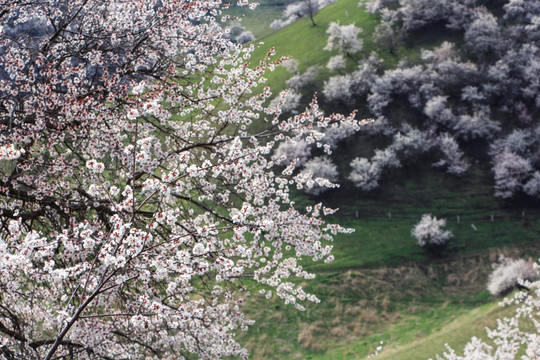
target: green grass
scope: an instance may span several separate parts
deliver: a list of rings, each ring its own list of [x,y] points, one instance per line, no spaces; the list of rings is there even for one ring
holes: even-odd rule
[[[484,326],[494,326],[496,318],[507,314],[511,310],[498,308],[497,303],[485,289],[485,283],[490,270],[489,265],[501,252],[509,256],[520,255],[519,251],[510,249],[505,251],[490,251],[467,258],[454,259],[446,262],[420,265],[414,264],[373,269],[321,273],[316,280],[304,284],[306,289],[317,294],[322,302],[318,304],[307,304],[305,312],[299,312],[291,305],[285,305],[278,299],[267,300],[257,295],[249,300],[245,311],[258,322],[240,339],[249,349],[254,359],[361,359],[372,353],[382,340],[386,344],[382,355],[384,359],[425,359],[443,351],[446,341],[459,350],[472,335],[485,336]]]
[[[257,64],[264,59],[267,53],[274,47],[276,54],[275,59],[283,56],[292,57],[299,61],[299,71],[302,72],[311,66],[319,65],[323,67],[314,87],[320,90],[323,81],[333,74],[325,68],[330,57],[337,55],[337,51],[326,51],[322,49],[326,46],[328,36],[326,30],[331,22],[337,21],[343,25],[353,23],[362,29],[363,49],[358,53],[348,58],[346,71],[352,71],[356,66],[358,60],[369,56],[374,50],[383,61],[386,68],[394,67],[400,59],[405,58],[416,60],[420,58],[421,48],[433,48],[445,40],[458,41],[456,33],[450,32],[444,28],[436,27],[425,33],[416,34],[408,39],[392,54],[388,51],[377,46],[373,41],[372,36],[379,21],[378,15],[367,13],[363,8],[358,6],[358,0],[341,0],[319,11],[314,18],[317,25],[313,27],[309,18],[302,18],[290,25],[277,31],[257,38],[255,44],[263,43],[253,52],[252,63]],[[291,75],[285,69],[278,67],[269,77],[268,85],[275,94],[285,88],[285,82]],[[267,19],[266,8],[258,19],[259,9],[252,13],[245,13],[242,21],[244,25],[250,22],[264,23]],[[306,91],[313,93],[313,88]]]

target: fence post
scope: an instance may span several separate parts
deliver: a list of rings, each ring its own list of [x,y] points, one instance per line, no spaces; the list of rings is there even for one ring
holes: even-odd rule
[[[457,223],[460,224],[460,215],[457,215]]]
[[[392,219],[392,215],[390,211],[388,214],[389,221],[390,220]]]
[[[357,209],[355,213],[356,214],[356,218],[359,218],[359,213]]]
[[[494,223],[494,215],[492,214],[491,213],[490,218],[491,223]]]

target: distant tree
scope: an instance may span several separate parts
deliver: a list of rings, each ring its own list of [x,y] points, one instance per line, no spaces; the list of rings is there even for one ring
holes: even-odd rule
[[[269,105],[271,107],[278,107],[282,112],[287,113],[296,113],[295,109],[298,107],[301,98],[301,94],[297,93],[294,89],[290,89],[282,92],[271,101]]]
[[[438,137],[438,144],[439,148],[445,157],[433,165],[436,166],[444,166],[447,168],[447,172],[454,175],[461,175],[466,172],[470,165],[468,162],[463,159],[464,153],[460,151],[459,146],[457,142],[450,134],[444,134]]]
[[[370,12],[371,13],[375,13],[378,11],[387,7],[394,7],[398,5],[399,4],[399,0],[371,0],[367,1],[363,1],[359,2],[358,6],[361,7],[365,7],[366,11]]]
[[[379,186],[378,182],[385,168],[396,167],[400,167],[401,164],[395,151],[390,147],[383,150],[375,149],[375,154],[371,160],[364,158],[355,158],[351,163],[351,172],[348,178],[355,186],[360,188],[365,191],[373,190]]]
[[[406,124],[402,126],[402,130],[396,133],[393,138],[393,143],[388,147],[397,154],[399,154],[401,158],[410,158],[429,151],[433,145],[433,142],[427,134]]]
[[[535,171],[533,175],[527,182],[523,187],[523,190],[527,195],[535,197],[540,198],[540,173],[539,171]]]
[[[304,165],[310,157],[311,153],[311,148],[309,144],[304,140],[299,140],[295,141],[287,141],[280,143],[273,154],[272,158],[277,165],[283,165],[287,166],[296,160],[295,167],[300,167]]]
[[[495,196],[503,198],[510,198],[518,191],[522,189],[523,181],[527,179],[533,170],[529,160],[507,149],[493,158],[493,169],[495,184]]]
[[[408,31],[418,29],[432,23],[446,20],[449,16],[451,12],[451,4],[452,0],[400,0],[400,4],[399,11],[402,18],[404,28]]]
[[[436,65],[441,63],[450,59],[457,59],[457,52],[455,48],[455,44],[447,41],[444,41],[441,45],[434,49],[430,50],[422,49],[421,55],[422,59],[426,61],[430,64]]]
[[[498,139],[493,142],[490,147],[490,153],[493,155],[497,155],[501,153],[506,150],[521,155],[528,155],[528,151],[532,145],[536,143],[538,140],[533,132],[528,129],[514,129],[511,133],[504,137]]]
[[[484,94],[480,92],[479,88],[475,86],[465,86],[462,90],[461,96],[461,100],[466,101],[473,103],[480,102],[486,99],[485,95]]]
[[[353,76],[350,74],[343,75],[333,76],[324,82],[323,90],[322,90],[324,97],[330,101],[342,101],[347,102],[351,98],[353,94],[351,89],[354,81]]]
[[[359,35],[362,31],[362,29],[357,27],[353,24],[345,25],[340,25],[339,22],[331,22],[326,32],[329,36],[327,43],[324,49],[329,51],[336,50],[341,53],[344,53],[349,56],[362,50],[363,44],[363,40],[359,38]]]
[[[447,103],[448,96],[435,96],[429,100],[426,104],[424,108],[424,112],[428,117],[430,119],[437,123],[442,124],[446,126],[452,126],[456,121],[456,117],[448,106]]]
[[[378,76],[378,73],[381,68],[381,63],[380,59],[373,52],[367,59],[360,60],[357,69],[351,73],[352,80],[350,84],[351,87],[350,90],[352,94],[357,97],[366,96],[369,92],[372,85]]]
[[[461,88],[470,84],[476,84],[481,78],[481,72],[478,65],[470,61],[463,61],[456,57],[457,58],[448,58],[438,62],[429,65],[429,67],[433,72],[430,77],[426,77],[432,81],[433,81],[434,85],[448,93],[455,93],[459,92]]]
[[[250,41],[253,41],[255,38],[252,32],[251,31],[247,31],[243,26],[238,23],[234,23],[226,29],[226,34],[229,39],[233,42],[236,43],[243,44]]]
[[[467,26],[464,36],[465,43],[469,53],[479,56],[486,56],[492,54],[497,54],[504,49],[504,40],[501,34],[501,29],[495,16],[486,10],[485,9],[477,11],[471,24]]]
[[[344,123],[335,123],[323,129],[324,136],[321,138],[320,142],[327,145],[332,149],[336,148],[338,143],[342,140],[347,138],[353,135],[358,129],[348,124]]]
[[[346,63],[345,59],[341,53],[330,58],[328,62],[326,67],[331,71],[335,71],[341,73],[341,71],[345,69]]]
[[[308,16],[313,26],[317,26],[315,22],[314,17],[319,10],[323,8],[336,1],[337,0],[301,0],[287,5],[283,13],[283,18],[274,20],[271,24],[271,28],[276,30],[283,27],[288,25],[305,16]]]
[[[490,139],[501,130],[501,126],[497,121],[491,120],[490,115],[483,111],[475,111],[472,115],[468,114],[464,114],[459,116],[453,128],[457,137],[467,140],[482,138]]]
[[[417,93],[420,88],[428,79],[429,75],[422,66],[418,65],[409,67],[400,63],[397,68],[392,70],[388,70],[381,76],[376,77],[372,83],[371,92],[367,98],[370,110],[377,116],[382,115],[383,111],[391,102],[395,95],[400,95],[409,96],[412,94]]]
[[[314,195],[319,195],[331,188],[337,186],[333,183],[338,179],[338,172],[336,166],[328,156],[319,156],[310,160],[305,164],[304,169],[300,172],[299,177],[306,177],[307,180],[304,186],[304,191],[309,194]]]
[[[516,113],[518,120],[522,123],[526,125],[527,125],[531,124],[533,120],[531,115],[527,108],[527,106],[522,102],[520,101],[515,104],[514,109]]]
[[[376,148],[375,153],[372,158],[372,162],[380,168],[396,167],[397,168],[401,167],[401,163],[394,149],[390,145],[390,147],[383,150],[377,149]]]
[[[355,158],[350,164],[352,170],[348,178],[355,186],[360,188],[365,191],[369,191],[374,189],[380,186],[378,182],[381,175],[382,169],[375,163],[371,162],[366,158]]]
[[[297,74],[293,76],[286,81],[286,85],[295,90],[299,90],[307,86],[313,82],[318,74],[321,68],[317,65],[308,68],[305,72],[301,74]]]
[[[283,61],[282,60],[281,66],[287,70],[289,72],[295,74],[298,72],[299,61],[296,59],[291,57]]]
[[[313,26],[317,26],[314,20],[314,16],[319,9],[319,0],[300,0],[300,1],[290,4],[285,8],[284,13],[285,18],[295,17],[299,18],[304,16],[308,16],[311,21]]]
[[[435,216],[431,216],[431,214],[424,214],[419,222],[413,228],[411,232],[412,236],[417,239],[417,244],[426,250],[437,251],[446,246],[453,237],[451,231],[440,229],[446,225],[446,220],[442,219],[438,220]]]
[[[395,49],[400,45],[403,40],[405,36],[405,31],[396,17],[399,12],[391,10],[385,8],[380,11],[382,19],[381,24],[376,27],[373,37],[376,43],[381,47],[387,50],[392,54],[394,54]]]
[[[504,15],[504,19],[513,21],[517,23],[532,23],[534,17],[540,14],[540,0],[509,0],[503,7],[505,13]]]
[[[237,42],[240,44],[244,44],[251,41],[255,40],[255,38],[254,34],[250,31],[244,31],[236,38],[236,42]]]
[[[270,24],[270,28],[274,29],[272,30],[277,30],[289,25],[296,21],[298,19],[295,15],[294,17],[290,17],[285,19],[277,19],[273,20]]]
[[[514,259],[503,257],[501,257],[497,263],[493,264],[493,270],[488,279],[487,288],[492,295],[497,296],[503,296],[514,289],[522,280],[531,281],[538,278],[538,271],[535,269],[533,261],[527,261],[523,259]]]

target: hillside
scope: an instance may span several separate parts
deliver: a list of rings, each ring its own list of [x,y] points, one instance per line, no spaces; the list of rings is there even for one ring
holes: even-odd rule
[[[508,310],[498,308],[496,299],[485,290],[487,277],[500,254],[516,257],[535,257],[540,228],[540,209],[538,200],[520,194],[508,199],[495,198],[491,159],[478,153],[485,150],[486,144],[460,141],[460,145],[473,154],[466,157],[473,165],[464,175],[452,176],[430,165],[438,161],[433,153],[421,153],[400,168],[386,169],[377,189],[367,192],[356,188],[346,177],[352,160],[359,155],[371,157],[376,149],[388,145],[388,138],[362,133],[341,141],[332,156],[339,171],[340,188],[314,197],[298,192],[295,199],[299,208],[322,201],[341,210],[329,220],[355,229],[355,234],[338,236],[335,240],[334,252],[336,259],[333,263],[312,265],[306,261],[305,268],[319,272],[318,278],[305,285],[321,297],[321,304],[310,306],[305,313],[300,313],[277,300],[262,310],[256,298],[248,307],[256,323],[251,334],[242,339],[256,358],[359,359],[374,351],[381,340],[385,343],[380,359],[412,359],[427,358],[445,350],[444,343],[448,342],[458,349],[474,334],[483,335],[484,326],[491,325]],[[335,20],[343,24],[353,23],[362,28],[363,50],[348,58],[345,72],[353,72],[358,62],[375,51],[382,61],[383,70],[395,69],[401,60],[422,64],[421,49],[435,49],[447,40],[463,47],[462,32],[448,31],[440,24],[436,24],[407,38],[392,53],[377,46],[372,36],[381,19],[379,15],[367,13],[355,0],[341,0],[323,9],[315,16],[316,27],[306,17],[280,30],[257,39],[255,43],[263,42],[254,52],[253,63],[259,62],[270,49],[275,48],[276,57],[289,56],[298,60],[298,74],[317,64],[323,67],[310,86],[301,90],[303,104],[310,100],[311,94],[316,90],[326,111],[349,111],[359,106],[361,116],[371,116],[364,97],[353,98],[348,105],[325,100],[320,94],[324,82],[333,74],[324,66],[335,52],[325,51],[327,26]],[[440,258],[435,258],[417,246],[410,234],[411,229],[425,212],[447,219],[447,228],[453,232],[455,239]],[[279,67],[268,75],[268,84],[275,93],[286,87],[285,81],[292,76],[283,67]],[[411,112],[397,103],[391,116],[408,118]]]

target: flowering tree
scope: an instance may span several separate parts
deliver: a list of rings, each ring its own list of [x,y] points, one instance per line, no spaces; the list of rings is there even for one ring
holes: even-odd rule
[[[294,22],[300,18],[305,16],[309,16],[312,26],[316,26],[314,18],[318,11],[336,1],[337,0],[300,0],[290,4],[284,9],[283,14],[283,19],[277,19],[273,21],[270,25],[272,29],[276,30],[286,26]]]
[[[441,135],[438,139],[438,144],[439,148],[445,157],[433,165],[436,166],[442,166],[447,168],[447,172],[454,175],[461,175],[466,172],[470,165],[467,161],[463,159],[464,154],[459,148],[458,144],[454,138],[446,133]]]
[[[324,49],[329,51],[336,50],[341,53],[344,53],[348,55],[354,54],[362,50],[363,44],[363,40],[357,36],[362,32],[362,29],[357,27],[353,24],[345,25],[340,25],[339,22],[331,22],[326,32],[329,36],[327,43]]]
[[[313,195],[319,195],[333,187],[337,187],[339,185],[332,183],[338,179],[338,173],[336,165],[332,162],[330,158],[326,156],[319,156],[321,157],[316,157],[308,161],[305,165],[304,169],[298,174],[297,178],[302,180],[297,182],[304,185],[300,186],[305,190],[306,193]]]
[[[341,73],[341,71],[345,69],[346,65],[346,63],[345,59],[342,54],[338,54],[338,55],[331,57],[328,62],[326,66],[330,71],[336,71],[340,73]]]
[[[240,311],[247,289],[237,280],[247,276],[302,310],[302,301],[318,301],[289,279],[313,277],[297,264],[300,257],[329,260],[331,235],[344,230],[338,226],[326,224],[318,217],[331,211],[318,205],[301,213],[293,208],[288,195],[291,167],[277,174],[267,156],[277,140],[315,142],[330,121],[355,122],[353,118],[323,117],[316,106],[292,119],[280,120],[278,107],[264,108],[270,93],[251,94],[267,68],[264,62],[252,70],[246,62],[252,49],[232,44],[215,22],[219,4],[205,1],[151,0],[34,1],[1,3],[0,103],[0,356],[4,359],[50,359],[55,358],[100,359],[147,358],[179,359],[194,354],[202,358],[246,357],[246,351],[233,339],[234,332],[251,324]],[[248,132],[248,125],[255,120],[269,125],[259,133]],[[39,29],[37,36],[27,29]],[[307,173],[301,181],[311,181]]]
[[[434,215],[432,218],[431,214],[424,214],[419,222],[412,228],[411,235],[416,238],[419,246],[423,248],[434,250],[445,246],[453,238],[452,231],[440,229],[446,225],[446,220],[442,219],[438,220]]]
[[[490,275],[488,281],[487,288],[492,295],[499,296],[505,295],[509,292],[514,289],[519,282],[524,280],[531,281],[538,278],[538,273],[532,261],[527,261],[523,259],[514,259],[502,257],[499,262],[493,265],[493,271]]]
[[[503,198],[510,198],[518,191],[522,189],[524,180],[527,179],[533,170],[530,161],[515,153],[507,149],[494,157],[493,166],[492,170],[493,170],[495,182],[495,196]]]

